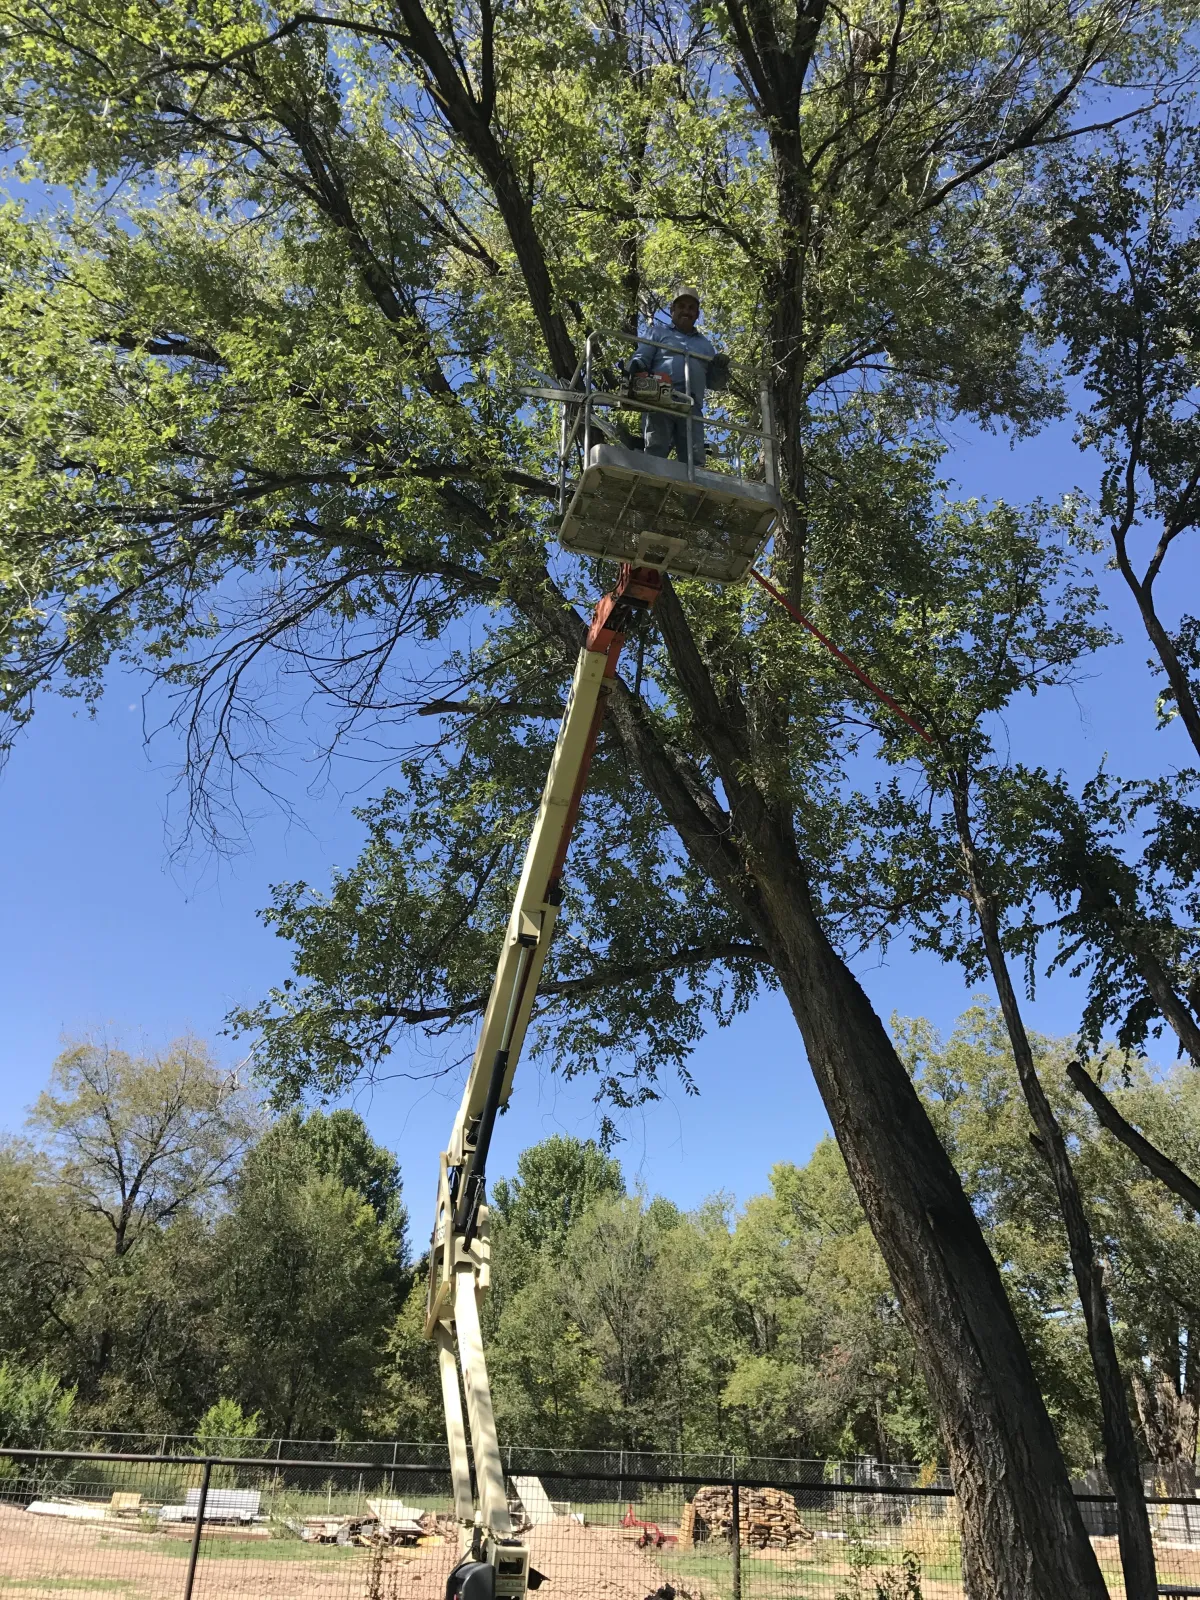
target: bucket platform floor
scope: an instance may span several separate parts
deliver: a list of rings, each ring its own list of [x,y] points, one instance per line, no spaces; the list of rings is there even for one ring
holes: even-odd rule
[[[724,583],[743,578],[762,551],[781,509],[777,489],[764,483],[699,468],[689,477],[687,464],[602,442],[592,447],[562,524],[560,539],[566,549],[603,559],[651,567],[682,576]]]

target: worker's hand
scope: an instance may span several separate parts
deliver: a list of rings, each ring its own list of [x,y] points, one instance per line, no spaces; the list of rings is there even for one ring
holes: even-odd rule
[[[707,376],[707,387],[715,391],[719,391],[728,387],[730,375],[730,360],[727,354],[719,353],[708,363]]]

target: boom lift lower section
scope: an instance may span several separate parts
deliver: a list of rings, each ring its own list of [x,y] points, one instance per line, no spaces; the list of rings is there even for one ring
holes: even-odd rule
[[[638,614],[650,611],[662,590],[662,571],[625,564],[614,589],[599,602],[577,664],[466,1087],[448,1147],[441,1158],[428,1284],[426,1334],[436,1343],[446,1417],[456,1515],[475,1565],[492,1569],[485,1586],[501,1600],[520,1600],[530,1582],[528,1549],[514,1534],[506,1495],[480,1327],[479,1304],[489,1285],[490,1259],[485,1183],[486,1163],[497,1114],[507,1101],[561,900],[560,879],[590,765],[627,629]],[[472,1456],[479,1504],[472,1491]]]

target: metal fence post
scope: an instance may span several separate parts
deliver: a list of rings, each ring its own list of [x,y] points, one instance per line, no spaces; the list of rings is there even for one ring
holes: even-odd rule
[[[203,1468],[194,1529],[184,1587],[183,1600],[192,1600],[192,1596],[203,1524],[212,1469],[212,1459],[205,1459]]]
[[[740,1485],[735,1479],[731,1485],[731,1586],[732,1600],[741,1600],[742,1593],[740,1541]]]

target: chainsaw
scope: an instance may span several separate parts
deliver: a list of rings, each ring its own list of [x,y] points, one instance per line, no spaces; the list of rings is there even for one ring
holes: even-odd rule
[[[638,371],[627,376],[624,391],[629,399],[685,412],[693,410],[691,399],[684,393],[675,389],[669,374],[644,372]]]

